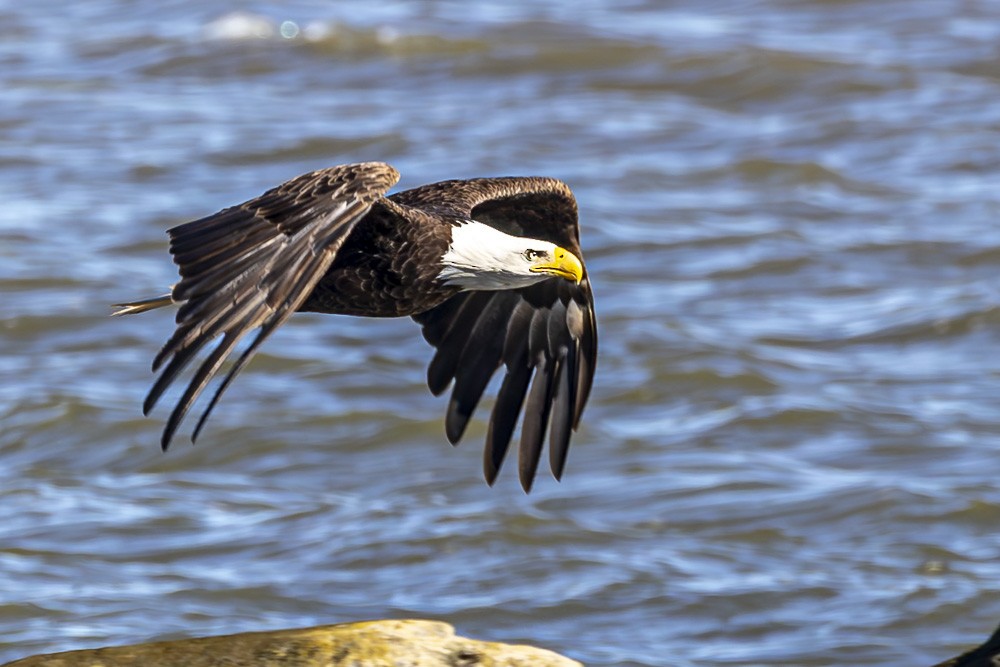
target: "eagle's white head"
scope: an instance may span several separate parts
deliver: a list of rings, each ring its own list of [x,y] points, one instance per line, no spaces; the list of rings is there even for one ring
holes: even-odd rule
[[[579,283],[583,277],[582,262],[572,253],[547,241],[509,235],[483,223],[469,220],[453,226],[451,244],[441,259],[443,267],[438,277],[442,282],[469,290],[502,290],[526,287],[551,277],[556,276]]]

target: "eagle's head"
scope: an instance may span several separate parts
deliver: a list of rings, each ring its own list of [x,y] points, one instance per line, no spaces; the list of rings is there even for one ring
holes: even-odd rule
[[[442,267],[438,277],[447,284],[470,290],[502,290],[526,287],[554,276],[578,283],[583,279],[583,264],[573,253],[548,241],[509,235],[483,223],[472,221],[460,221],[451,228],[452,236],[450,245],[441,259]]]

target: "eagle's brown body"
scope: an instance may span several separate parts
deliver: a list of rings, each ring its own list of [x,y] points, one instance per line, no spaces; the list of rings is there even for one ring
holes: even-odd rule
[[[411,209],[405,217],[398,215],[391,201],[382,200],[374,204],[361,225],[356,225],[347,238],[330,268],[317,284],[300,310],[337,314],[380,317],[412,316],[438,305],[459,292],[457,287],[442,284],[434,271],[428,269],[436,264],[448,249],[453,222],[449,218],[427,214],[418,209]]]

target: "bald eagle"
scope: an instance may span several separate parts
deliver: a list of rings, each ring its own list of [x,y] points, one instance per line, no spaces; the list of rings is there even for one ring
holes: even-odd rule
[[[167,388],[212,340],[222,339],[207,352],[165,424],[161,442],[165,451],[188,410],[248,333],[259,330],[225,374],[191,434],[194,441],[221,395],[267,337],[296,311],[379,317],[409,316],[422,326],[423,337],[437,349],[428,367],[427,384],[435,396],[454,383],[444,422],[447,439],[457,445],[490,379],[502,364],[507,369],[490,416],[484,455],[484,475],[490,485],[495,481],[523,406],[518,475],[525,492],[531,488],[548,427],[551,471],[557,480],[562,476],[572,430],[576,430],[591,388],[597,356],[597,336],[592,292],[580,249],[576,201],[568,186],[555,178],[513,177],[444,181],[385,196],[400,176],[388,163],[368,162],[328,168],[300,175],[247,202],[168,230],[169,249],[182,277],[165,296],[118,305],[117,316],[179,303],[175,330],[153,361],[154,372],[163,368],[142,405],[147,415]]]

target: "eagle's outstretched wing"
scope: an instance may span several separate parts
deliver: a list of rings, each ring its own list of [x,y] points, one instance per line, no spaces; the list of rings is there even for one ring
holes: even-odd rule
[[[182,277],[170,292],[172,301],[181,304],[176,317],[176,330],[153,361],[153,370],[163,369],[144,402],[143,411],[147,415],[167,388],[206,345],[221,335],[222,339],[203,360],[166,423],[161,443],[165,450],[184,416],[247,332],[260,330],[226,375],[199,420],[192,437],[196,437],[221,394],[262,343],[280,325],[299,308],[332,264],[337,252],[356,223],[368,213],[373,203],[398,181],[398,172],[385,163],[371,162],[336,167],[303,174],[247,202],[169,230],[170,251]]]
[[[577,428],[592,385],[597,355],[597,334],[592,291],[586,271],[579,285],[556,278],[519,290],[460,293],[439,306],[414,317],[423,327],[424,338],[437,349],[428,369],[428,385],[433,393],[440,394],[455,380],[446,416],[446,433],[451,443],[457,443],[494,372],[504,363],[506,372],[491,414],[484,455],[484,472],[488,483],[493,484],[507,450],[520,413],[524,410],[519,457],[519,477],[524,490],[530,490],[538,465],[547,427],[549,431],[551,473],[559,479],[564,469],[571,432]],[[506,233],[549,241],[570,251],[582,260],[576,202],[567,185],[555,179],[514,177],[441,182],[391,196],[394,201],[411,206],[432,205],[496,227]]]

